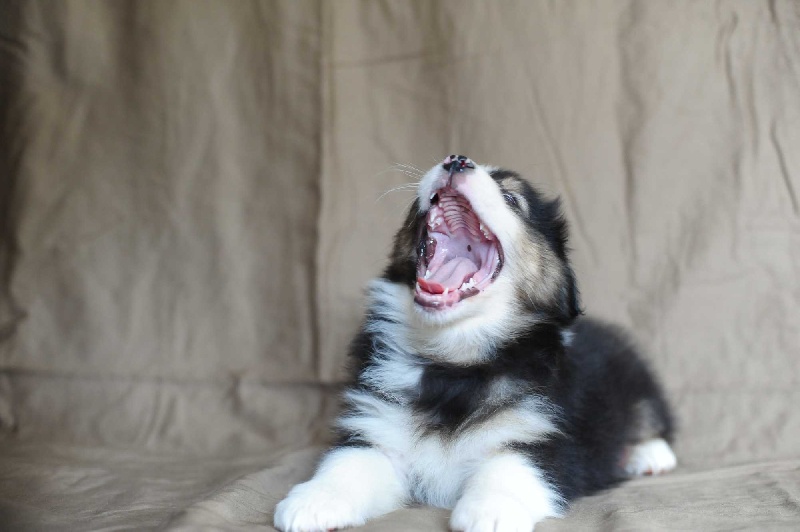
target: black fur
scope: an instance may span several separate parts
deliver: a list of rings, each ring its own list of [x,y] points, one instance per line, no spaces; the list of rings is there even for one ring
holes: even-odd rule
[[[551,381],[547,394],[561,409],[560,434],[539,444],[518,446],[545,472],[567,500],[606,488],[625,478],[621,467],[625,451],[628,446],[647,439],[660,437],[671,443],[673,435],[673,424],[663,392],[642,360],[619,329],[587,318],[580,318],[575,325],[573,344],[564,349],[559,359],[557,373]],[[646,412],[652,411],[657,422],[652,433],[640,433],[642,409]]]

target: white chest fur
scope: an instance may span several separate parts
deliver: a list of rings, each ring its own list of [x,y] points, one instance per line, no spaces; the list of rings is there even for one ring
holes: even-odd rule
[[[372,364],[361,376],[361,380],[380,394],[362,390],[350,390],[344,395],[349,411],[336,422],[340,428],[355,434],[388,456],[399,476],[406,481],[409,491],[418,502],[446,508],[452,507],[461,495],[465,482],[482,463],[503,450],[511,442],[535,442],[555,431],[553,407],[541,397],[528,397],[484,420],[450,435],[425,430],[425,419],[414,411],[405,398],[416,393],[425,368],[410,351],[412,333],[409,328],[402,287],[380,281],[373,283],[371,293],[373,308],[380,308],[380,319],[367,323],[366,328],[375,338]],[[491,389],[487,401],[502,398],[508,391],[508,382],[498,381]]]
[[[543,438],[555,430],[552,420],[552,410],[540,399],[530,398],[487,419],[453,435],[444,435],[434,432],[425,432],[421,418],[408,406],[391,402],[364,391],[351,391],[345,396],[352,410],[338,421],[339,426],[358,435],[388,456],[400,477],[406,480],[409,491],[418,502],[450,509],[460,497],[466,479],[471,477],[477,467],[488,459],[502,451],[507,444],[514,442],[532,442]]]

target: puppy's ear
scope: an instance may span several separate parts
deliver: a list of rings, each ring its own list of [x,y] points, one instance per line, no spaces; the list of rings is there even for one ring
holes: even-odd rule
[[[562,315],[566,317],[570,322],[583,313],[583,311],[580,306],[580,295],[574,272],[570,266],[566,263],[564,281],[560,296],[560,308]]]
[[[562,263],[563,278],[557,301],[559,315],[565,322],[570,322],[583,313],[580,304],[580,296],[575,274],[571,266],[569,258],[569,225],[564,215],[560,199],[557,198],[547,203],[545,211],[552,223],[548,225],[548,239],[556,255]]]

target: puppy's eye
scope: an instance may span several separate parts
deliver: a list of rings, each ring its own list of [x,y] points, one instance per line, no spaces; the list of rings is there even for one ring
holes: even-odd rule
[[[516,196],[510,193],[504,193],[503,196],[505,200],[508,205],[516,209],[519,205]]]

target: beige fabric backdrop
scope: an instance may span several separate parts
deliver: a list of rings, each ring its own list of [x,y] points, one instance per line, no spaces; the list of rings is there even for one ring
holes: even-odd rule
[[[410,191],[383,192],[416,180],[393,165],[407,164],[423,170],[451,151],[518,170],[546,191],[563,197],[572,228],[573,256],[587,311],[628,325],[649,353],[676,405],[681,427],[677,447],[684,473],[730,466],[785,460],[789,500],[799,500],[795,460],[800,458],[800,280],[800,3],[787,1],[669,2],[528,2],[286,1],[278,2],[1,2],[0,17],[0,424],[9,462],[1,466],[12,489],[4,496],[0,478],[0,518],[19,509],[18,486],[26,484],[40,507],[64,492],[46,482],[41,456],[83,472],[93,460],[163,472],[153,453],[218,460],[205,476],[162,473],[176,482],[172,502],[154,506],[130,495],[144,487],[119,472],[120,506],[150,505],[148,514],[125,514],[155,525],[226,480],[270,462],[290,469],[266,497],[276,498],[311,467],[312,450],[285,460],[280,453],[324,442],[348,342],[360,319],[363,287],[382,267],[389,240],[412,196]],[[94,522],[114,525],[113,503],[95,500]],[[700,482],[696,494],[716,490]],[[678,477],[675,495],[688,489]]]

